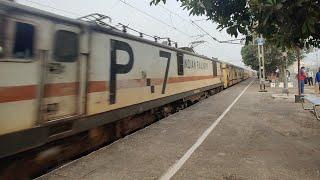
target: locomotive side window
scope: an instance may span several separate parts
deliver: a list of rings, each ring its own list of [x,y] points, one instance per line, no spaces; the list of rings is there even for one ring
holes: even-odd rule
[[[28,58],[33,57],[34,45],[34,39],[35,29],[33,25],[19,22],[17,22],[16,25],[15,39],[14,43],[13,52],[13,56],[16,58]]]
[[[217,76],[220,76],[221,74],[222,64],[217,62]]]
[[[55,47],[54,51],[55,61],[62,62],[75,62],[78,56],[79,47],[78,42],[79,44],[78,36],[76,33],[68,31],[62,30],[60,30],[56,32],[55,43]]]
[[[217,76],[217,62],[213,61],[212,62],[213,72],[213,76]]]
[[[177,55],[177,61],[178,75],[184,75],[184,69],[183,54],[180,52],[178,52]]]
[[[4,30],[5,25],[4,18],[3,14],[0,14],[0,58],[1,58],[3,57],[5,53],[4,52],[4,42],[5,40],[4,41],[5,36],[4,34],[5,28]]]

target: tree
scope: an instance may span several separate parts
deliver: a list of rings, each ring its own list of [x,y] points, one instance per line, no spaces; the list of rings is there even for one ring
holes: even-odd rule
[[[281,72],[284,73],[285,62],[283,59],[282,53],[281,49],[269,44],[265,44],[265,57],[268,61],[265,61],[265,68],[266,75],[270,75],[275,72],[277,65],[280,69],[281,67]],[[257,45],[246,45],[242,47],[241,53],[243,61],[244,64],[251,67],[253,69],[258,71],[259,69],[259,63],[257,51]],[[287,54],[288,62],[287,66],[289,66],[293,64],[296,60],[296,54],[294,51],[290,50]]]
[[[316,47],[320,47],[320,4],[319,0],[176,0],[181,2],[181,6],[189,11],[191,15],[202,15],[207,16],[208,19],[218,23],[218,30],[226,29],[227,33],[236,37],[240,33],[246,36],[246,42],[248,43],[252,40],[252,36],[254,33],[261,34],[265,37],[267,41],[281,47],[293,48]],[[151,3],[156,5],[160,2],[166,3],[166,0],[151,0]]]

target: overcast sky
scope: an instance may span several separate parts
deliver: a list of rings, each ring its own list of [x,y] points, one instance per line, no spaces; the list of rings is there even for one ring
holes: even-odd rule
[[[216,42],[208,35],[201,37],[198,36],[206,34],[190,22],[193,21],[211,35],[219,40],[226,40],[235,39],[223,31],[216,30],[217,24],[212,22],[203,20],[206,17],[189,16],[188,11],[181,8],[180,3],[174,0],[168,0],[166,5],[150,6],[150,0],[66,0],[17,0],[18,3],[34,7],[68,17],[75,18],[97,12],[111,17],[113,26],[119,23],[127,25],[132,28],[136,29],[145,33],[162,37],[169,37],[173,40],[178,42],[180,47],[183,46],[187,46],[194,41],[203,40],[207,42],[200,45],[195,48],[197,53],[211,57],[215,57],[228,62],[238,65],[243,65],[241,58],[241,49],[242,45],[226,44],[221,44]],[[315,53],[308,55],[307,59],[316,60],[316,55]],[[121,1],[125,1],[128,5]],[[149,15],[154,17],[147,16]]]

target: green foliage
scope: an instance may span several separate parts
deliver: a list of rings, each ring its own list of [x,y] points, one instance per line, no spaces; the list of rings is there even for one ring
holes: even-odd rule
[[[251,45],[247,45],[242,47],[241,52],[243,63],[247,66],[251,67],[254,70],[258,71],[259,69],[259,63],[257,53],[258,51],[257,46]]]
[[[320,4],[319,0],[239,0],[176,0],[181,2],[181,6],[190,12],[190,15],[203,15],[208,17],[208,19],[218,23],[218,30],[226,29],[227,33],[236,37],[240,33],[246,36],[247,43],[249,43],[253,34],[262,34],[267,40],[269,42],[281,47],[293,48],[298,47],[303,48],[316,47],[320,47]],[[151,0],[151,4],[157,4],[161,2],[166,3],[166,0]]]
[[[281,49],[278,48],[274,46],[270,45],[267,44],[264,49],[265,51],[265,57],[266,61],[265,62],[266,74],[269,74],[275,72],[277,65],[280,69],[280,66],[285,65],[285,61],[283,60],[282,53]],[[257,45],[246,45],[242,47],[241,53],[244,64],[251,67],[253,69],[258,71],[259,69],[259,65]],[[296,55],[294,51],[288,51],[287,55],[288,57],[288,66],[292,65],[296,60]]]

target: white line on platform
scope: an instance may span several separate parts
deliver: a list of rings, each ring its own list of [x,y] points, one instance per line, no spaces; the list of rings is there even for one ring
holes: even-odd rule
[[[207,137],[219,123],[224,117],[231,109],[233,106],[240,98],[251,85],[254,81],[254,79],[237,97],[228,107],[218,118],[217,120],[213,122],[211,126],[204,131],[203,133],[197,140],[188,150],[178,161],[169,168],[167,172],[163,174],[160,178],[160,180],[168,180],[172,178],[176,173],[184,164],[191,156],[195,151],[204,141]]]

